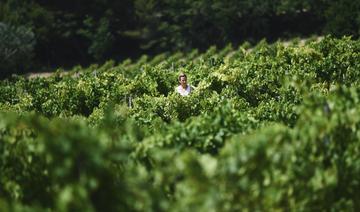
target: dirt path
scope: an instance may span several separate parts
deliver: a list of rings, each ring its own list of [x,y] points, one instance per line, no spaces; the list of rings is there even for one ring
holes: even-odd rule
[[[38,73],[29,73],[24,76],[29,79],[40,77],[40,78],[43,77],[48,77],[54,74],[54,72],[42,72]]]

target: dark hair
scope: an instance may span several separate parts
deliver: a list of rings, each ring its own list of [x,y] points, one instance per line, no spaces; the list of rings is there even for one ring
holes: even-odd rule
[[[185,73],[181,73],[180,75],[179,73],[178,80],[179,82],[182,76],[183,77],[187,78],[186,74]]]

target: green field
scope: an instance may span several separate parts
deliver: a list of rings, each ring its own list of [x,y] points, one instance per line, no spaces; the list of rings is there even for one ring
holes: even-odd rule
[[[0,211],[360,211],[360,40],[353,40],[348,37],[337,39],[327,36],[319,41],[307,40],[304,44],[295,39],[286,45],[280,42],[269,44],[263,41],[254,46],[245,43],[238,47],[228,46],[222,49],[210,48],[205,52],[195,50],[190,53],[161,54],[151,58],[144,56],[135,61],[127,60],[119,64],[111,61],[101,65],[93,65],[87,68],[76,67],[66,72],[59,70],[49,77],[31,79],[19,76],[0,81]],[[186,72],[189,83],[196,88],[190,96],[182,97],[175,92],[179,72]]]

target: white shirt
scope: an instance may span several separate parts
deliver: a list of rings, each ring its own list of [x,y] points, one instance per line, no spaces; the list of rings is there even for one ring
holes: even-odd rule
[[[185,96],[189,95],[191,91],[191,88],[188,84],[185,90],[181,85],[179,85],[176,90],[181,96]]]

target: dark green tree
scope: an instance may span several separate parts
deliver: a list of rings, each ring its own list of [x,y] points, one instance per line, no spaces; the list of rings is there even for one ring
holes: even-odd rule
[[[33,56],[33,52],[35,41],[35,37],[33,32],[29,28],[25,27],[17,27],[13,26],[0,22],[0,78],[6,77],[12,73],[16,73],[23,72],[31,66],[31,60]]]

